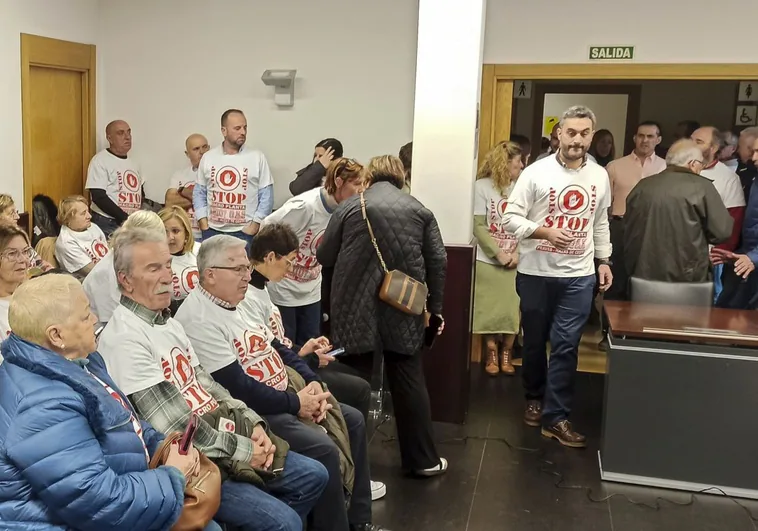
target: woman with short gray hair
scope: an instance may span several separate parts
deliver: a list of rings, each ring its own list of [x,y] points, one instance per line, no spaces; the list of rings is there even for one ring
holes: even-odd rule
[[[13,334],[1,345],[5,360],[0,368],[0,517],[6,528],[100,530],[124,531],[169,529],[178,519],[183,509],[186,478],[197,471],[198,455],[194,448],[185,456],[179,455],[178,446],[172,447],[165,465],[149,471],[148,464],[164,437],[145,422],[140,422],[129,403],[108,374],[103,360],[95,350],[94,316],[79,282],[71,276],[52,274],[25,282],[14,292],[9,311],[9,319]],[[207,529],[219,529],[215,523]]]

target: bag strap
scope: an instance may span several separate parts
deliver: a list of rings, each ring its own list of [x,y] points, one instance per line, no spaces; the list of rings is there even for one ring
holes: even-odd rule
[[[366,221],[370,237],[375,250],[381,264],[381,266],[385,274],[389,273],[388,269],[382,255],[377,243],[370,221],[368,218],[367,214],[365,197],[363,192],[361,192],[360,197],[361,207],[363,218]]]

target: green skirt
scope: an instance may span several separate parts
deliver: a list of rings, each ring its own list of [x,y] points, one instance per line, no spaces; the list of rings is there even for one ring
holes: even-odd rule
[[[473,325],[473,334],[517,334],[519,329],[519,298],[516,291],[516,269],[506,269],[498,265],[491,265],[477,260],[476,267]]]

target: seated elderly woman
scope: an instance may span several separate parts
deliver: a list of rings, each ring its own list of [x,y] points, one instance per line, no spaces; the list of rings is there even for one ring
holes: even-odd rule
[[[195,242],[191,227],[191,222],[188,215],[184,209],[178,206],[171,206],[160,210],[159,215],[164,224],[170,252],[172,256],[171,266],[172,270],[172,300],[177,301],[183,301],[198,284],[197,254],[201,246],[200,242]]]
[[[27,277],[29,267],[32,254],[27,235],[19,228],[13,225],[0,225],[0,344],[10,333],[10,327],[8,323],[8,313],[11,297],[15,291]]]
[[[177,520],[183,508],[186,477],[197,470],[198,453],[194,449],[185,456],[180,455],[177,446],[172,447],[165,465],[149,471],[148,462],[164,437],[145,423],[139,421],[125,398],[107,373],[103,359],[95,351],[94,319],[86,297],[78,281],[69,275],[50,274],[26,282],[16,289],[10,304],[9,319],[13,333],[1,344],[5,360],[0,367],[0,518],[4,529],[59,529],[128,531],[169,529]],[[210,529],[219,529],[212,522]]]
[[[58,220],[61,225],[61,231],[55,244],[55,255],[61,269],[76,275],[81,278],[85,277],[98,262],[108,254],[109,250],[106,238],[102,230],[96,225],[91,222],[91,215],[85,198],[81,196],[69,196],[61,201],[59,207]]]
[[[11,196],[7,194],[0,194],[0,223],[5,224],[17,225],[20,219],[20,215]]]

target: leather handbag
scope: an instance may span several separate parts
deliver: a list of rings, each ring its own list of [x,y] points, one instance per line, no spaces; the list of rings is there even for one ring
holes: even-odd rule
[[[217,466],[203,454],[199,452],[199,472],[196,476],[188,478],[185,489],[184,504],[179,520],[172,526],[171,531],[202,531],[212,520],[219,508],[221,500],[221,475]],[[154,455],[149,464],[149,469],[154,469],[165,464],[172,443],[178,442],[183,433],[176,432],[166,437]]]
[[[363,218],[366,222],[371,240],[384,273],[384,278],[379,293],[380,300],[393,307],[407,314],[418,315],[425,313],[428,294],[428,289],[425,284],[398,270],[389,271],[378,246],[369,218],[368,219],[364,194],[360,193],[360,199]]]

